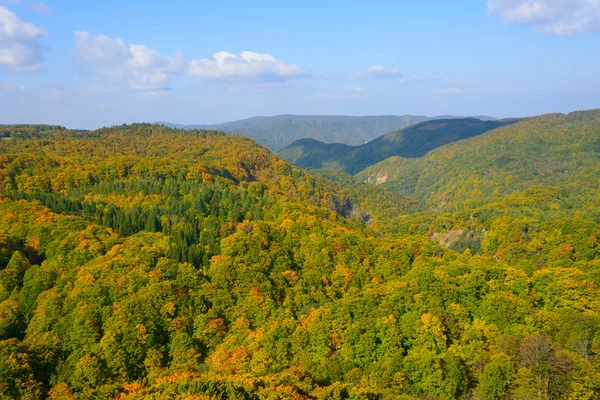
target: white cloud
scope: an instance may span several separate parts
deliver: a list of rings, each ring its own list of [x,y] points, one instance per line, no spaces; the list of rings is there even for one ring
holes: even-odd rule
[[[130,52],[123,39],[119,38],[113,39],[104,35],[92,35],[86,31],[75,31],[76,40],[74,54],[79,61],[85,62],[99,66],[114,66],[126,62],[130,56]]]
[[[430,81],[435,81],[435,78],[426,78],[422,76],[415,75],[411,75],[413,76],[403,78],[398,81],[402,83],[407,84],[420,83]]]
[[[510,24],[532,25],[540,33],[564,36],[579,33],[600,32],[600,1],[596,0],[487,0],[488,14],[500,17],[505,23]]]
[[[389,68],[377,65],[371,65],[364,71],[350,76],[350,80],[360,81],[364,81],[378,79],[404,79],[403,75],[399,69],[395,68]]]
[[[347,90],[355,92],[359,92],[363,91],[363,88],[359,86],[349,86],[347,89]]]
[[[368,66],[367,73],[368,76],[377,79],[388,79],[393,78],[402,79],[403,75],[398,68],[388,68],[377,65]]]
[[[185,67],[185,60],[182,52],[177,51],[173,57],[168,57],[162,56],[159,52],[144,45],[132,45],[129,46],[129,51],[131,56],[128,61],[128,66],[133,69],[142,69],[147,68],[160,69],[166,71],[173,72],[182,71]]]
[[[446,83],[451,84],[461,84],[465,82],[465,79],[461,77],[459,78],[451,79],[446,81]]]
[[[443,95],[451,95],[462,94],[463,92],[464,91],[460,88],[445,88],[441,89],[438,89],[434,91],[434,94]]]
[[[143,97],[149,97],[153,98],[165,96],[167,93],[168,92],[163,90],[159,90],[157,91],[141,92],[139,95]]]
[[[86,31],[74,32],[76,39],[73,54],[77,60],[90,66],[94,69],[99,77],[121,81],[125,81],[131,89],[153,93],[157,91],[165,92],[169,89],[171,82],[170,78],[171,74],[183,72],[186,63],[182,53],[177,51],[173,57],[164,56],[156,50],[144,45],[132,44],[128,45],[122,38],[113,38],[103,35],[92,35]]]
[[[269,54],[263,54],[246,51],[238,55],[226,52],[214,53],[212,57],[186,62],[184,55],[178,51],[172,56],[165,56],[155,49],[142,44],[129,44],[120,38],[112,38],[105,35],[93,35],[86,31],[76,31],[75,36],[75,43],[73,54],[76,60],[89,67],[100,81],[111,82],[115,85],[125,85],[137,91],[148,92],[144,95],[154,97],[164,95],[170,88],[172,75],[186,72],[191,76],[204,80],[215,81],[233,82],[238,84],[261,85],[286,82],[292,79],[310,77],[309,72],[299,65],[282,63]]]
[[[167,88],[170,84],[170,80],[168,75],[163,72],[159,72],[155,73],[141,70],[135,70],[131,72],[131,77],[129,81],[129,86],[134,89],[139,90],[154,90],[163,89]]]
[[[151,67],[159,63],[161,56],[159,52],[144,45],[135,45],[133,44],[129,46],[129,50],[131,57],[128,61],[128,65],[132,68],[146,68]]]
[[[22,92],[26,90],[26,87],[21,85],[5,84],[0,84],[0,93],[11,93]]]
[[[262,54],[249,51],[245,51],[238,55],[223,51],[214,54],[209,58],[191,61],[188,68],[189,74],[200,79],[216,81],[241,82],[278,82],[294,79],[310,77],[310,73],[301,66],[294,64],[285,64],[279,61],[269,54]]]
[[[52,10],[49,6],[44,3],[39,2],[41,3],[35,3],[30,5],[30,9],[35,12],[42,14],[48,14],[52,13]]]
[[[4,65],[9,67],[14,71],[34,71],[40,69],[43,56],[43,48],[39,41],[40,38],[48,34],[46,30],[31,23],[24,22],[20,19],[12,12],[4,7],[0,6],[0,65]]]

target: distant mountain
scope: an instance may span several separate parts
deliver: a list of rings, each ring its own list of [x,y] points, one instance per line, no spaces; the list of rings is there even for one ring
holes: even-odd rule
[[[44,133],[52,132],[57,131],[66,131],[67,127],[56,125],[34,124],[17,124],[15,125],[0,125],[0,137],[19,137],[34,136],[38,136]]]
[[[432,117],[409,115],[397,116],[393,115],[375,116],[326,116],[304,115],[279,115],[271,117],[255,117],[243,120],[211,125],[180,125],[167,122],[157,122],[166,126],[182,129],[203,129],[220,130],[252,138],[272,151],[276,152],[300,139],[308,138],[321,141],[325,143],[343,143],[349,145],[356,146],[372,140],[389,132],[432,119],[440,119],[440,117]],[[492,119],[492,117],[481,117]]]
[[[600,172],[600,109],[566,114],[550,114],[532,118],[488,132],[478,137],[441,147],[418,159],[391,157],[361,172],[358,177],[365,181],[382,184],[388,188],[409,196],[427,201],[431,207],[443,208],[453,204],[475,203],[525,190],[533,186],[554,186],[583,201],[585,192],[591,197],[591,204],[597,203],[598,179]]]
[[[164,122],[159,122],[170,127],[185,129],[203,129],[220,130],[251,138],[273,151],[278,151],[297,140],[304,138],[310,138],[329,143],[337,142],[355,145],[365,143],[390,131],[431,119],[424,116],[367,116],[363,117],[349,116],[317,116],[295,115],[281,115],[270,117],[258,117],[212,125],[180,125]]]
[[[285,159],[303,168],[328,168],[354,174],[391,156],[400,156],[409,158],[422,156],[431,150],[448,143],[482,134],[515,121],[509,120],[484,121],[473,118],[450,118],[438,120],[431,120],[406,128],[394,131],[365,144],[354,147],[339,143],[329,144],[310,139],[304,139],[297,141],[280,151],[279,155]]]
[[[466,117],[457,116],[451,115],[442,115],[431,119],[452,119],[469,118],[473,118],[478,119],[484,121],[495,121],[499,120],[499,118],[483,115],[470,115]]]

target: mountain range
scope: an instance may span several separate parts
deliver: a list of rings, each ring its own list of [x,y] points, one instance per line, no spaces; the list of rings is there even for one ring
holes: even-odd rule
[[[392,131],[432,119],[449,118],[449,116],[431,117],[413,115],[355,116],[285,115],[279,115],[270,117],[255,117],[242,120],[210,125],[203,124],[191,125],[183,125],[166,122],[156,122],[166,126],[181,129],[204,129],[219,130],[252,138],[270,150],[276,152],[298,140],[308,138],[321,141],[325,143],[343,143],[349,145],[360,145]],[[487,120],[493,120],[493,117],[478,117]]]
[[[354,174],[366,168],[391,156],[418,157],[422,156],[434,148],[459,140],[479,135],[493,129],[516,122],[514,119],[487,121],[471,118],[454,118],[452,119],[437,119],[424,122],[386,134],[359,146],[350,146],[338,143],[328,144],[311,139],[303,139],[295,142],[283,149],[278,153],[281,157],[303,168],[328,168]]]

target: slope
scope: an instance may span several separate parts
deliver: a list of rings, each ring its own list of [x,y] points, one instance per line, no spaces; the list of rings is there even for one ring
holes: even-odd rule
[[[56,212],[66,211],[109,226],[126,235],[146,229],[169,232],[176,227],[177,235],[188,235],[188,239],[178,242],[181,248],[172,250],[183,261],[197,262],[214,254],[195,243],[202,235],[198,227],[193,228],[199,217],[194,217],[193,211],[215,219],[201,229],[211,229],[210,234],[218,239],[223,224],[236,224],[251,216],[262,219],[274,218],[283,209],[297,204],[306,209],[312,207],[335,212],[343,217],[365,222],[377,222],[380,213],[403,213],[415,208],[414,202],[386,192],[392,199],[389,209],[367,209],[365,205],[370,192],[379,193],[380,189],[372,190],[366,185],[360,193],[335,182],[314,177],[274,155],[251,139],[214,131],[188,131],[147,124],[136,124],[102,129],[87,133],[73,132],[60,127],[14,127],[11,132],[20,132],[13,139],[0,142],[0,180],[7,195],[15,199],[38,200]],[[180,216],[180,204],[185,204],[190,210],[189,216]],[[211,207],[201,202],[208,197],[215,202]],[[171,221],[163,221],[166,215],[173,216]]]
[[[433,207],[445,207],[449,204],[454,206],[466,202],[473,204],[535,186],[557,186],[583,201],[586,195],[593,195],[600,185],[600,137],[600,110],[574,112],[567,115],[551,114],[524,120],[509,126],[494,130],[483,135],[439,148],[418,159],[392,157],[361,172],[357,177],[368,182],[382,183],[387,187],[415,198],[424,199]]]
[[[351,174],[355,174],[364,169],[391,156],[419,157],[431,150],[442,145],[481,134],[489,130],[514,122],[514,120],[490,121],[483,121],[472,118],[454,118],[428,121],[389,133],[363,145],[353,147],[340,144],[327,144],[313,140],[303,139],[292,144],[279,152],[283,158],[303,168],[329,168],[344,171]]]

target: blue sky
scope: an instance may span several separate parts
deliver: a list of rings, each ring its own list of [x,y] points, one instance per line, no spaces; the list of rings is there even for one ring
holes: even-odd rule
[[[225,2],[185,1],[60,1],[0,0],[0,123],[54,123],[76,128],[90,128],[136,121],[169,121],[179,123],[215,123],[258,115],[307,114],[381,115],[387,114],[523,116],[600,107],[600,2],[596,0],[523,0],[391,1],[358,2],[346,1],[229,1]]]

